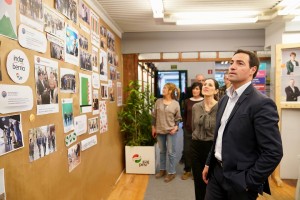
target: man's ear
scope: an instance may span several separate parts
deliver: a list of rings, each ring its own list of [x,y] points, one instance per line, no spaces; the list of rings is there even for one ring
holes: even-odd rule
[[[252,77],[253,75],[256,71],[257,70],[257,66],[254,66],[250,68],[251,73]]]

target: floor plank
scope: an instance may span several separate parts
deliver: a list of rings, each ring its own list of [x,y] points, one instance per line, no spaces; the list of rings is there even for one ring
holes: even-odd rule
[[[118,182],[110,195],[107,200],[142,200],[144,199],[144,195],[148,184],[149,176],[147,175],[142,175],[128,174],[124,173],[121,177],[119,182]],[[282,187],[278,187],[273,180],[269,179],[272,195],[272,196],[265,194],[263,196],[259,196],[257,200],[294,200],[295,198],[295,194],[296,180],[283,180],[283,184]]]

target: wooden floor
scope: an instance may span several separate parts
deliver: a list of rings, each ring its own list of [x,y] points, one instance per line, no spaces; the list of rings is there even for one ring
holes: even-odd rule
[[[150,175],[142,175],[126,174],[124,173],[108,198],[107,200],[142,200],[144,199],[144,195],[148,184],[149,176]],[[277,187],[274,181],[270,179],[270,185],[272,193],[272,196],[265,194],[263,196],[259,196],[257,200],[294,200],[295,198],[295,194],[296,180],[283,180],[283,184],[282,187]]]

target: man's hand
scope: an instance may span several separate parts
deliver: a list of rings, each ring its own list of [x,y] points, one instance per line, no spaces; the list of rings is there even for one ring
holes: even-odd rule
[[[202,172],[202,178],[205,183],[208,184],[208,180],[207,176],[208,174],[209,166],[205,165],[205,166]]]
[[[156,138],[157,134],[156,135],[156,130],[154,126],[152,126],[152,134],[153,138]]]
[[[170,132],[171,135],[174,135],[178,129],[178,126],[175,126]]]

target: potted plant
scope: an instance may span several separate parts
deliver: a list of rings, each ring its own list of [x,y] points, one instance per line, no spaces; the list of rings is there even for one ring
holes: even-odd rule
[[[155,98],[150,91],[148,86],[143,90],[138,82],[139,81],[131,81],[127,88],[128,96],[122,109],[118,114],[121,133],[123,133],[125,148],[126,173],[155,174],[155,150],[154,145],[156,141],[151,134],[151,124],[152,118],[151,113],[154,103]]]

